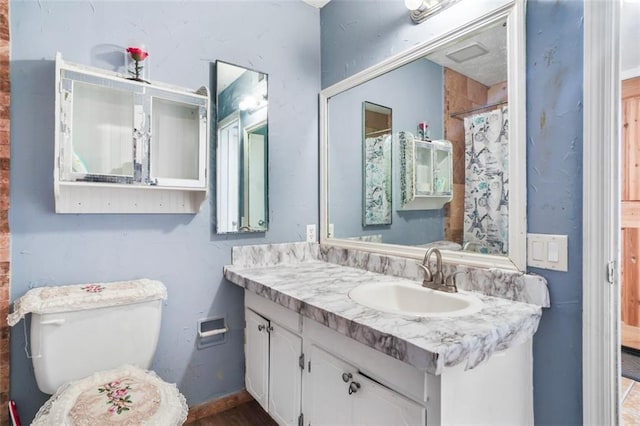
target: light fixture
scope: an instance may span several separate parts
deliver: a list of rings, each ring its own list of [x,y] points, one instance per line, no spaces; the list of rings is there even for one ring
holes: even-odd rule
[[[421,23],[431,16],[447,8],[460,0],[404,0],[405,5],[410,11],[410,15],[413,22],[417,24]]]
[[[267,106],[266,96],[263,95],[259,97],[256,97],[251,95],[247,95],[240,101],[238,106],[239,110],[244,111],[253,112],[263,107]]]

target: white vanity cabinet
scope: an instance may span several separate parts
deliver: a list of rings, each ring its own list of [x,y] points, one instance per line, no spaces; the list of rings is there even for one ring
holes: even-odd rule
[[[308,355],[309,364],[304,397],[306,418],[305,424],[333,426],[334,425],[414,425],[419,426],[424,424],[425,408],[419,404],[408,399],[388,388],[360,374],[358,368],[339,359],[315,345],[311,345]]]
[[[245,291],[246,321],[246,388],[279,424],[307,426],[332,425],[407,425],[428,426],[458,424],[484,424],[533,425],[532,339],[496,353],[472,370],[465,370],[464,363],[445,368],[440,375],[433,375],[383,353],[249,291]]]
[[[297,329],[299,323],[296,315],[291,312],[285,312],[286,319],[280,325],[277,321],[281,319],[278,313],[268,312],[261,308],[261,304],[254,305],[249,302],[245,312],[246,325],[245,330],[245,383],[247,391],[253,396],[279,425],[298,425],[301,411],[302,361],[302,338],[286,327]],[[256,313],[253,309],[263,314]]]
[[[207,193],[206,169],[207,161],[209,100],[208,89],[204,87],[195,91],[162,84],[133,81],[123,76],[108,71],[65,62],[59,53],[56,57],[54,193],[56,213],[197,213]]]

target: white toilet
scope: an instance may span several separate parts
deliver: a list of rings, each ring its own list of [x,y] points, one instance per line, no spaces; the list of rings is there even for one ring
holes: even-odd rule
[[[143,279],[133,281],[34,288],[14,303],[14,311],[7,320],[12,325],[31,312],[31,354],[37,385],[42,392],[53,395],[39,411],[34,420],[33,425],[180,425],[186,420],[187,408],[185,400],[175,385],[164,382],[155,373],[145,370],[150,367],[159,337],[163,301],[166,297],[166,288],[158,281]]]

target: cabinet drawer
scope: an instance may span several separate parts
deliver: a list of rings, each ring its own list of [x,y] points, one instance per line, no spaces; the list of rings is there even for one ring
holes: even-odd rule
[[[280,325],[300,335],[302,329],[301,316],[297,313],[268,300],[263,297],[249,291],[245,291],[245,307],[252,309],[255,312],[278,323]]]

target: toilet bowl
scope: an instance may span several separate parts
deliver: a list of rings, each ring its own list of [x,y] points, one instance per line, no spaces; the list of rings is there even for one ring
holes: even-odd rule
[[[37,385],[42,392],[53,395],[38,412],[33,425],[180,425],[186,420],[187,408],[185,400],[174,384],[165,383],[153,371],[148,371],[155,352],[159,336],[163,301],[166,297],[166,288],[158,281],[142,279],[120,282],[44,287],[32,289],[14,303],[14,312],[8,316],[8,325],[14,325],[31,312],[31,356]]]
[[[65,384],[40,408],[31,426],[68,425],[180,425],[186,420],[187,412],[185,400],[174,385],[164,382],[154,373],[130,365],[126,365],[115,369],[96,373],[83,379]]]

